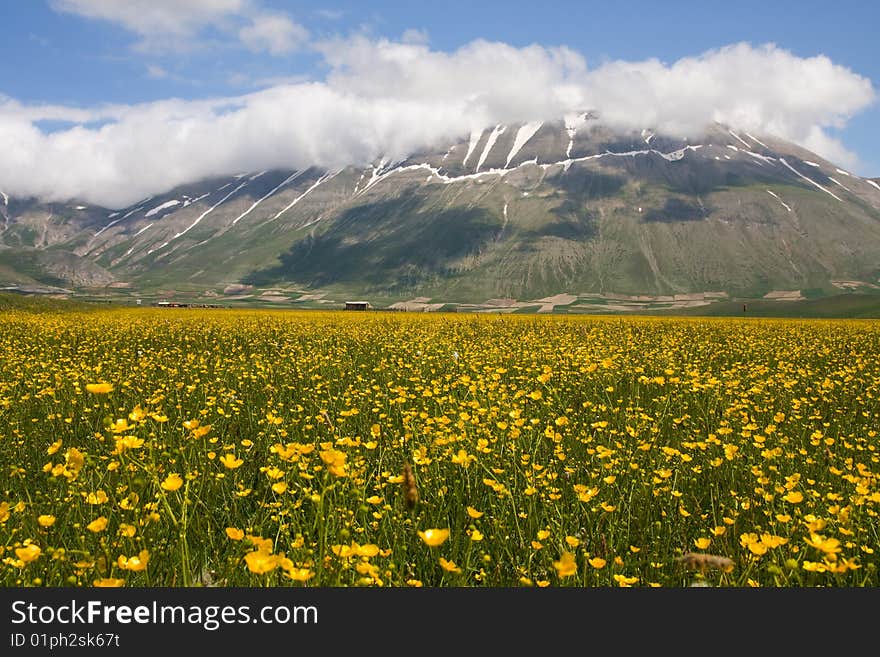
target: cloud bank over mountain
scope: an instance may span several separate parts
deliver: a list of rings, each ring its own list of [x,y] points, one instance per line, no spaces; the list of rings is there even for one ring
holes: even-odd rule
[[[9,194],[58,201],[74,198],[111,207],[124,207],[139,199],[203,177],[275,168],[328,167],[369,164],[378,157],[402,158],[416,150],[448,141],[499,123],[557,119],[572,111],[597,110],[603,123],[625,130],[649,128],[676,136],[696,136],[715,120],[758,134],[771,134],[797,143],[843,166],[858,167],[858,161],[832,134],[876,100],[872,81],[822,56],[800,57],[773,45],[736,44],[667,63],[658,60],[610,61],[591,67],[579,53],[569,48],[535,45],[519,48],[502,43],[477,40],[451,52],[435,51],[421,39],[378,40],[360,36],[305,43],[309,34],[284,16],[255,13],[239,31],[244,46],[284,52],[293,47],[307,47],[319,53],[328,71],[324,79],[274,86],[242,96],[192,101],[171,99],[151,103],[84,108],[27,105],[0,95],[0,141],[5,147],[0,163],[0,189]],[[110,12],[116,4],[94,0],[59,0],[60,4]],[[226,14],[209,12],[219,6],[206,0],[200,20],[223,20]],[[248,3],[225,0],[225,12],[243,11]]]

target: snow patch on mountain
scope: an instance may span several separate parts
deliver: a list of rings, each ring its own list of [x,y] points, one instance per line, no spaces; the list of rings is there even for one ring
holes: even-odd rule
[[[487,158],[492,148],[500,135],[502,135],[506,130],[506,126],[499,124],[494,129],[488,138],[486,144],[475,168],[475,172],[477,173]]]
[[[564,171],[568,170],[572,164],[607,157],[622,157],[655,154],[670,162],[680,161],[688,151],[695,151],[703,147],[702,145],[689,145],[681,149],[667,153],[652,149],[622,152],[607,152],[549,163],[537,164],[537,157],[524,162],[512,168],[494,168],[458,176],[451,176],[440,173],[440,169],[434,167],[427,163],[403,166],[392,169],[381,175],[373,182],[376,184],[396,174],[423,169],[428,171],[443,184],[448,184],[477,179],[488,176],[498,176],[502,177],[522,167],[530,165],[540,167],[545,170],[558,166],[562,167]]]
[[[769,150],[769,147],[763,142],[751,134],[747,132],[745,134],[751,139],[760,145]]]
[[[155,207],[147,212],[144,216],[149,217],[153,216],[166,209],[174,207],[180,204],[180,200],[172,200],[164,203],[160,205]]]
[[[262,202],[277,192],[282,187],[291,182],[301,175],[302,171],[297,171],[290,176],[264,196],[255,202],[244,212],[235,219],[233,220],[232,224],[234,225],[258,206]]]
[[[768,163],[772,163],[776,162],[776,159],[772,157],[766,156],[756,153],[752,151],[742,151],[754,158],[759,160],[759,164],[764,165],[764,162]]]
[[[791,166],[783,157],[778,160],[786,167],[797,175],[826,193],[833,197],[838,201],[842,202],[844,201],[832,192],[808,177],[798,171]]]
[[[729,133],[738,140],[744,145],[748,148],[751,148],[751,145],[740,137],[739,135],[732,130],[728,130]]]
[[[333,172],[328,172],[324,174],[311,186],[307,190],[297,197],[287,206],[275,215],[271,220],[275,220],[290,209],[306,196],[323,183],[339,174],[342,169],[338,169]],[[369,187],[370,183],[366,186]]]
[[[526,143],[530,140],[543,124],[541,121],[527,123],[518,129],[513,145],[509,153],[506,161],[505,168],[509,166],[511,161]]]
[[[570,157],[571,151],[573,147],[575,136],[580,127],[584,125],[589,115],[586,113],[581,113],[579,114],[568,114],[564,115],[564,121],[565,129],[569,137],[569,142],[566,151],[566,157]]]
[[[481,131],[472,131],[470,135],[469,143],[467,152],[462,163],[462,166],[467,166],[467,163],[470,157],[477,145],[484,131],[480,130]]]
[[[221,200],[199,216],[193,223],[183,230],[175,234],[172,240],[180,237],[184,235],[201,222],[205,217],[222,204],[237,192],[247,185],[248,181],[246,181],[241,183],[225,196]],[[154,251],[162,248],[170,242],[165,242],[163,245],[148,252],[148,254]]]

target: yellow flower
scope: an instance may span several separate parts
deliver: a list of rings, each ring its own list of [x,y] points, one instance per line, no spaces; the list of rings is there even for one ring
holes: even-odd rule
[[[200,438],[208,434],[211,429],[211,425],[203,425],[191,431],[191,436],[196,439]]]
[[[15,551],[16,556],[25,564],[29,563],[37,559],[42,552],[40,547],[34,544],[29,544],[21,548],[16,548]]]
[[[803,500],[803,494],[799,491],[792,491],[783,497],[783,499],[790,503],[795,504],[801,503]]]
[[[74,476],[81,470],[85,462],[85,456],[81,451],[74,447],[67,450],[65,457],[65,463],[67,468],[72,472]]]
[[[598,494],[599,490],[597,487],[595,487],[588,489],[585,485],[581,484],[574,485],[575,493],[577,493],[579,501],[586,503],[590,501]]]
[[[422,531],[418,531],[418,534],[425,544],[431,547],[436,547],[443,544],[448,539],[450,531],[449,529],[441,529],[433,528]]]
[[[577,537],[571,536],[565,536],[565,540],[569,547],[574,548],[579,547],[580,541]]]
[[[694,543],[697,548],[703,550],[709,547],[711,543],[711,539],[703,537],[700,538],[696,539],[695,538]]]
[[[577,574],[577,565],[575,557],[573,553],[566,551],[561,554],[559,561],[553,561],[553,565],[557,572],[558,576],[562,578],[571,576]]]
[[[56,521],[56,517],[52,515],[40,515],[37,520],[40,526],[46,528],[51,527]]]
[[[101,578],[103,579],[94,580],[93,585],[95,587],[122,587],[125,583],[125,579],[109,578]]]
[[[600,569],[604,568],[607,563],[605,559],[597,557],[589,559],[588,563],[595,569]]]
[[[806,542],[813,547],[829,555],[833,555],[839,553],[841,549],[839,540],[835,538],[826,538],[818,534],[813,533],[809,539],[805,539]]]
[[[8,519],[10,517],[9,506],[8,502],[2,502],[0,505],[0,523],[5,523]]]
[[[740,542],[742,546],[747,548],[755,555],[760,556],[766,553],[769,546],[765,543],[754,533],[745,533],[740,536]]]
[[[445,571],[458,574],[462,572],[460,567],[457,566],[454,561],[448,561],[441,556],[439,559],[439,564]]]
[[[467,512],[470,517],[474,519],[478,519],[482,517],[484,513],[470,506],[467,507]]]
[[[347,455],[343,452],[335,449],[321,450],[318,455],[327,466],[329,472],[337,477],[347,477],[346,464]]]
[[[117,558],[117,564],[122,570],[138,571],[142,571],[146,569],[150,557],[148,550],[144,549],[138,555],[129,557],[121,555]]]
[[[250,541],[254,545],[257,550],[267,553],[273,552],[273,540],[269,538],[263,538],[258,536],[246,535],[246,539]]]
[[[627,577],[621,574],[615,574],[613,577],[620,587],[628,587],[638,582],[638,577]]]
[[[473,541],[479,541],[483,540],[484,536],[481,532],[475,529],[470,532],[470,539]]]
[[[105,394],[110,392],[114,389],[112,384],[108,383],[93,383],[86,385],[86,390],[91,393],[96,394]]]
[[[144,443],[144,439],[138,437],[133,435],[128,435],[115,439],[116,452],[121,453],[126,449],[136,449],[142,447]]]
[[[226,468],[230,469],[234,469],[240,467],[243,463],[243,459],[236,458],[235,454],[227,453],[219,458],[219,460]]]
[[[353,541],[351,547],[351,548],[354,553],[359,556],[368,557],[376,556],[379,552],[378,546],[374,544],[369,544],[359,545]]]
[[[244,536],[244,532],[240,529],[232,527],[227,527],[225,531],[228,537],[232,540],[237,541],[241,540]]]
[[[47,455],[51,455],[55,454],[59,450],[63,443],[63,439],[59,438],[54,442],[47,448]]]
[[[94,533],[98,533],[104,530],[108,523],[108,518],[102,516],[89,523],[86,527],[88,530]]]
[[[270,572],[278,566],[278,556],[270,553],[261,549],[248,553],[244,558],[250,572],[257,574],[264,574]]]
[[[284,569],[286,576],[293,581],[304,582],[314,577],[315,573],[308,568],[292,567]]]
[[[119,418],[109,426],[113,433],[123,433],[130,430],[134,429],[133,425],[129,425],[127,419],[123,418]]]
[[[802,565],[803,569],[808,571],[815,572],[826,572],[828,569],[826,565],[822,563],[818,562],[811,562],[805,560]]]
[[[767,533],[763,533],[761,536],[761,542],[769,548],[775,548],[781,545],[788,543],[788,539],[778,536]]]
[[[183,479],[176,473],[172,473],[160,484],[163,489],[169,491],[175,491],[179,489],[183,484]]]
[[[276,482],[271,487],[273,491],[277,494],[283,494],[287,489],[289,485],[285,482]]]
[[[351,545],[336,544],[331,546],[331,551],[338,556],[344,558],[348,558],[354,556],[372,557],[377,555],[380,551],[377,545],[371,544],[360,545],[352,540]]]
[[[102,490],[97,490],[99,491],[90,493],[86,496],[86,500],[88,504],[94,505],[98,505],[106,503],[109,499],[106,493]]]

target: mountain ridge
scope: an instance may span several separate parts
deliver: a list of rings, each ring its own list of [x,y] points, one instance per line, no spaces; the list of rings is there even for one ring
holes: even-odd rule
[[[364,295],[380,299],[415,296],[468,303],[498,297],[537,299],[558,294],[682,295],[720,290],[732,295],[802,289],[833,291],[843,282],[871,287],[880,271],[880,186],[876,180],[861,178],[800,147],[766,135],[756,136],[715,124],[696,142],[646,131],[615,133],[586,112],[555,121],[493,126],[452,144],[423,150],[395,163],[381,158],[369,167],[264,171],[217,177],[181,186],[114,212],[78,202],[45,204],[32,199],[0,197],[0,283],[35,282],[94,288],[116,283],[146,292],[178,288],[215,293],[233,284]]]

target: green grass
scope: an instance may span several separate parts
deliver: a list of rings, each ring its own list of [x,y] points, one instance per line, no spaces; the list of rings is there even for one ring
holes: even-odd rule
[[[661,310],[655,313],[685,316],[717,316],[811,318],[880,318],[880,295],[868,294],[839,294],[826,297],[810,298],[799,301],[778,301],[759,299],[747,299],[714,303],[707,306],[672,310],[667,313]],[[743,312],[743,304],[747,308]]]
[[[0,292],[0,312],[7,312],[14,311],[32,313],[82,312],[95,309],[95,306],[85,303],[68,299],[52,298],[40,295],[28,295],[6,292]]]

